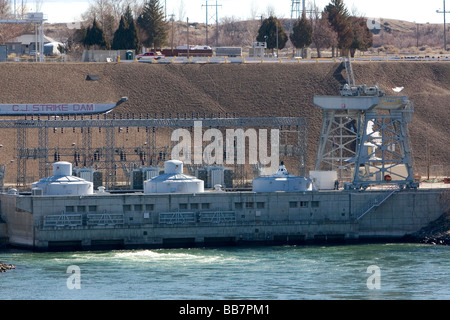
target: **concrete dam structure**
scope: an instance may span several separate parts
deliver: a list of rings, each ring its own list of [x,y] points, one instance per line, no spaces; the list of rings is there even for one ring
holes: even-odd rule
[[[152,248],[258,244],[269,245],[273,244],[336,243],[363,241],[385,241],[398,240],[419,230],[441,216],[444,210],[445,191],[441,189],[420,190],[409,188],[401,189],[395,186],[363,191],[350,188],[342,190],[318,190],[318,186],[331,185],[325,182],[318,183],[312,179],[295,177],[289,174],[282,163],[277,173],[271,176],[254,179],[259,181],[251,191],[239,191],[227,192],[219,187],[204,191],[203,181],[184,174],[182,161],[171,160],[167,162],[163,174],[145,181],[146,186],[143,192],[123,193],[108,193],[103,186],[95,193],[92,189],[92,183],[71,175],[72,165],[66,162],[54,163],[53,176],[41,180],[33,185],[31,194],[19,194],[15,189],[0,196],[2,217],[6,222],[9,245],[37,250],[76,250],[110,248]]]
[[[353,190],[325,191],[263,192],[233,192],[209,191],[201,193],[121,194],[109,194],[103,191],[85,195],[25,195],[5,194],[0,196],[2,215],[7,222],[8,237],[10,245],[41,250],[49,250],[58,248],[81,249],[101,248],[106,246],[115,248],[193,246],[252,244],[293,244],[313,242],[380,241],[399,239],[417,231],[443,214],[443,207],[439,201],[444,191],[438,189],[422,190],[389,190],[357,192]]]
[[[314,171],[304,172],[304,176],[290,175],[282,162],[276,173],[252,179],[252,189],[223,188],[219,183],[206,188],[202,179],[184,173],[183,162],[176,159],[165,161],[164,172],[146,179],[142,184],[142,190],[117,191],[108,187],[115,181],[110,178],[104,186],[93,188],[93,183],[80,177],[74,177],[71,163],[60,161],[53,163],[53,174],[33,183],[30,192],[20,192],[14,189],[0,195],[0,239],[5,237],[11,246],[40,250],[86,250],[99,248],[184,247],[253,244],[291,244],[325,242],[382,241],[400,240],[418,231],[440,217],[448,207],[449,189],[422,189],[414,177],[408,128],[414,108],[407,97],[390,97],[376,87],[356,86],[352,84],[344,87],[340,96],[314,97],[314,104],[323,109],[323,120]],[[239,123],[241,119],[209,119],[209,129],[227,122]],[[177,122],[190,125],[189,119],[171,119],[163,125],[173,125]],[[305,167],[305,157],[297,164],[301,173]],[[112,173],[115,167],[109,166],[106,172]]]

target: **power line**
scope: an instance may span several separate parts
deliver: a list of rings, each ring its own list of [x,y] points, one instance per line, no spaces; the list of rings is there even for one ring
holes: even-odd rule
[[[202,5],[202,7],[206,7],[206,44],[207,46],[209,41],[208,34],[208,27],[210,20],[215,19],[216,27],[216,46],[218,46],[218,7],[221,7],[221,5],[219,5],[217,0],[215,2],[215,4],[208,4],[208,0],[206,0],[206,4],[204,5]],[[208,9],[210,7],[215,7],[215,13],[211,16],[209,16]]]

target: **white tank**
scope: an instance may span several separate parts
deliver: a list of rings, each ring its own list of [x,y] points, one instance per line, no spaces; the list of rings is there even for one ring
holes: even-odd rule
[[[282,162],[277,172],[273,176],[255,178],[253,181],[253,192],[291,192],[312,191],[312,181],[307,178],[294,176],[289,174],[283,163]]]
[[[204,193],[204,184],[203,180],[198,179],[195,177],[183,174],[183,165],[182,161],[176,160],[172,160],[165,162],[165,173],[144,182],[144,194],[163,193]]]
[[[53,175],[32,184],[32,188],[35,192],[35,194],[50,195],[86,195],[93,194],[93,183],[78,177],[72,176],[72,164],[67,162],[58,162],[53,164]],[[40,190],[43,192],[36,192]]]

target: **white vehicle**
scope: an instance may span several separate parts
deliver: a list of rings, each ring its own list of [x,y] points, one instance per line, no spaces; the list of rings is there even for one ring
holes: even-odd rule
[[[158,52],[148,52],[141,54],[140,54],[135,58],[138,60],[150,59],[154,59],[158,60],[166,57],[165,56],[165,55],[157,51]]]

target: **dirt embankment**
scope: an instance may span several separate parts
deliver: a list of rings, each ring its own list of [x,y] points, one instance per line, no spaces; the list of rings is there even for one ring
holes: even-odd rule
[[[306,117],[308,122],[308,147],[310,166],[314,161],[322,119],[321,110],[313,105],[313,95],[336,95],[346,74],[337,64],[327,63],[306,64],[254,64],[236,65],[232,64],[210,65],[156,65],[131,63],[111,64],[98,63],[23,64],[8,63],[0,65],[0,103],[112,102],[128,95],[129,101],[113,112],[119,113],[168,114],[200,113],[222,115],[235,113],[241,117],[252,117],[287,116]],[[354,63],[355,80],[359,84],[373,85],[377,84],[390,95],[397,95],[390,89],[400,86],[406,87],[401,95],[407,95],[416,105],[410,129],[416,168],[426,166],[426,141],[430,146],[431,164],[443,166],[447,170],[450,157],[449,103],[450,99],[450,63],[404,63],[400,62],[370,63]],[[100,75],[100,81],[86,81],[87,74]],[[13,153],[5,158],[3,153],[0,159],[12,159]],[[2,138],[1,144],[5,145],[9,143]],[[6,149],[14,151],[14,147]]]

